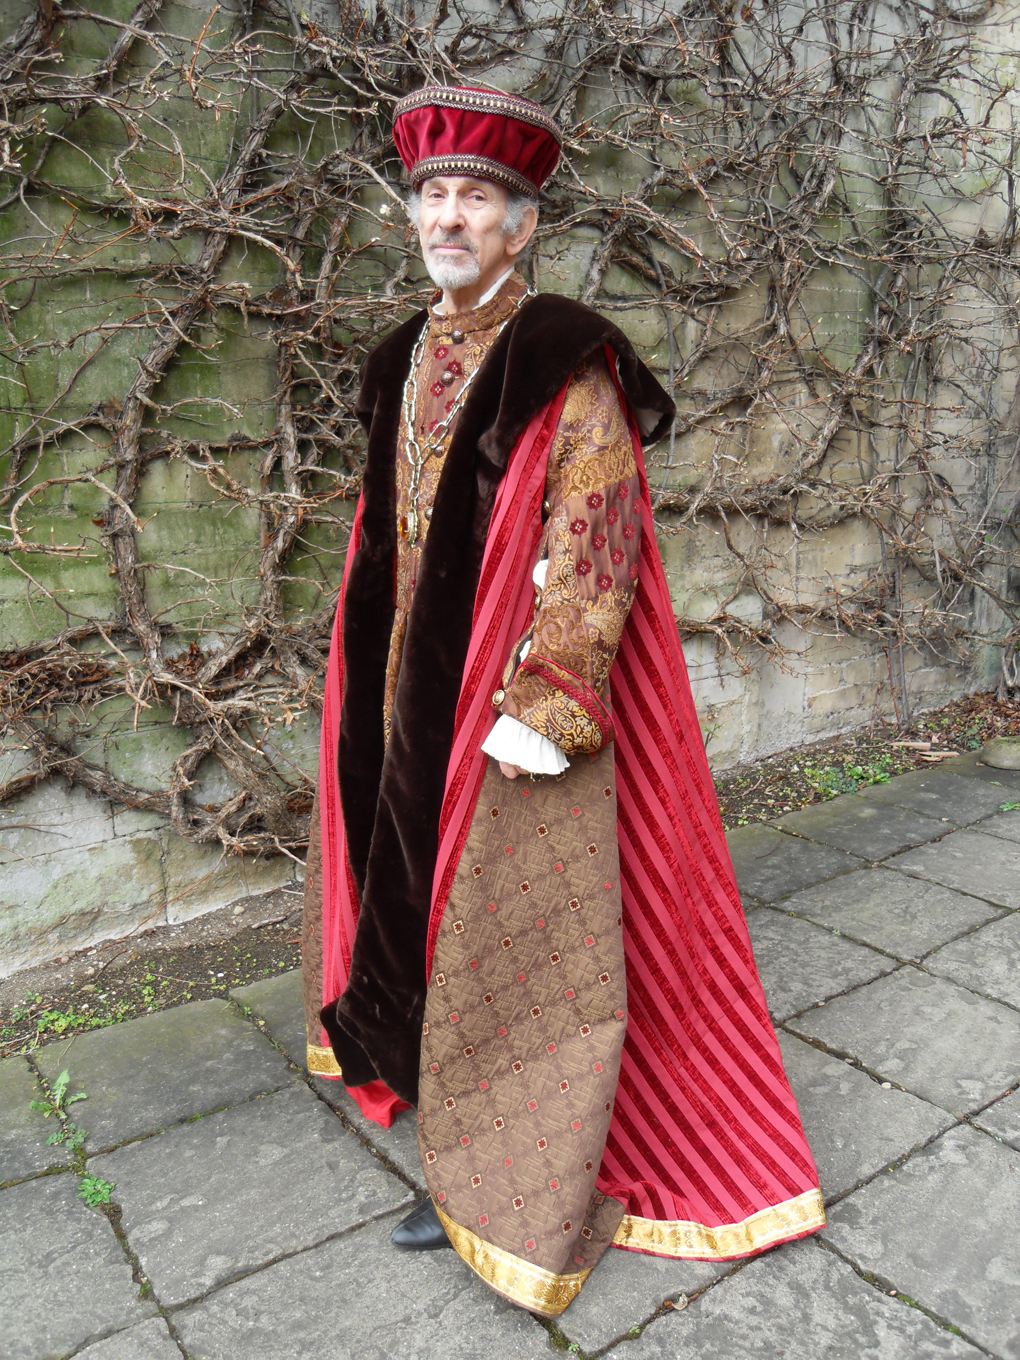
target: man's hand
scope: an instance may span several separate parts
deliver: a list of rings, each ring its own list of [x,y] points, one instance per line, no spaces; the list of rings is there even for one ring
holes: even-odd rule
[[[503,775],[510,779],[514,779],[520,776],[528,776],[530,772],[522,768],[500,760],[499,767]]]

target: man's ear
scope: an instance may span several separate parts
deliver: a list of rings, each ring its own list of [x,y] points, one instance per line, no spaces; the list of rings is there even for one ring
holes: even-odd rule
[[[529,207],[523,211],[521,223],[516,232],[506,238],[505,247],[508,256],[515,257],[527,246],[537,226],[537,213],[533,208]]]

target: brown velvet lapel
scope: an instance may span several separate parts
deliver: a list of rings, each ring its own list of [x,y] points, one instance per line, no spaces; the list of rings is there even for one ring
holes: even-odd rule
[[[357,409],[368,434],[361,541],[348,583],[343,627],[345,678],[338,761],[348,856],[361,904],[347,989],[337,1003],[321,1014],[347,1085],[361,1085],[378,1075],[401,1097],[416,1102],[421,1028],[427,982],[424,961],[442,799],[479,572],[495,496],[513,446],[531,419],[557,394],[588,355],[606,343],[618,354],[621,385],[633,406],[662,415],[648,442],[661,436],[673,416],[673,404],[618,329],[582,304],[550,294],[526,301],[488,354],[460,413],[439,484],[406,635],[388,748],[383,749],[383,685],[394,611],[394,558],[396,542],[395,456],[403,382],[426,313],[417,314],[381,343],[367,359]]]

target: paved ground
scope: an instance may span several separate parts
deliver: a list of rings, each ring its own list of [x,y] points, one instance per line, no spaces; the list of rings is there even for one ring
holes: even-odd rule
[[[992,772],[969,757],[731,835],[760,969],[830,1209],[825,1234],[739,1266],[681,1263],[610,1251],[555,1329],[495,1298],[450,1251],[411,1257],[391,1250],[387,1234],[421,1189],[411,1115],[385,1133],[365,1124],[344,1094],[305,1075],[297,974],[234,991],[233,1002],[203,1001],[46,1047],[0,1064],[0,1337],[1,1359],[190,1360],[531,1360],[563,1349],[629,1360],[918,1360],[927,1357],[1020,1359],[1020,815],[1020,773]],[[67,1109],[90,1133],[81,1153],[45,1143],[56,1122],[31,1109],[64,1071],[88,1099]],[[82,1174],[114,1183],[110,1210],[90,1209],[77,1196]]]

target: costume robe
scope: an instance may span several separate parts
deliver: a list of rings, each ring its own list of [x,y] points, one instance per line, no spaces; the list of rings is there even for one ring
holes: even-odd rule
[[[818,1183],[758,983],[653,533],[637,423],[656,438],[672,410],[617,328],[565,298],[528,300],[504,325],[478,370],[447,447],[403,630],[397,681],[387,697],[395,632],[401,387],[426,316],[419,314],[380,345],[367,362],[359,407],[368,435],[368,462],[330,662],[322,747],[321,851],[310,854],[307,959],[335,1065],[313,1027],[309,1067],[338,1070],[364,1108],[386,1122],[400,1098],[418,1105],[420,1149],[428,1186],[456,1250],[498,1293],[547,1316],[563,1311],[607,1245],[671,1256],[740,1257],[818,1229],[824,1220]],[[597,460],[588,458],[576,483],[562,445],[571,385],[587,366],[591,383],[615,383],[618,420],[631,438],[619,474],[597,483]],[[500,707],[552,736],[573,758],[562,777],[509,782],[479,749]],[[550,603],[533,604],[529,577],[543,552],[560,584],[561,628]],[[620,637],[593,624],[596,646],[580,635],[603,594],[616,598]],[[625,455],[619,438],[607,438],[608,462]]]

